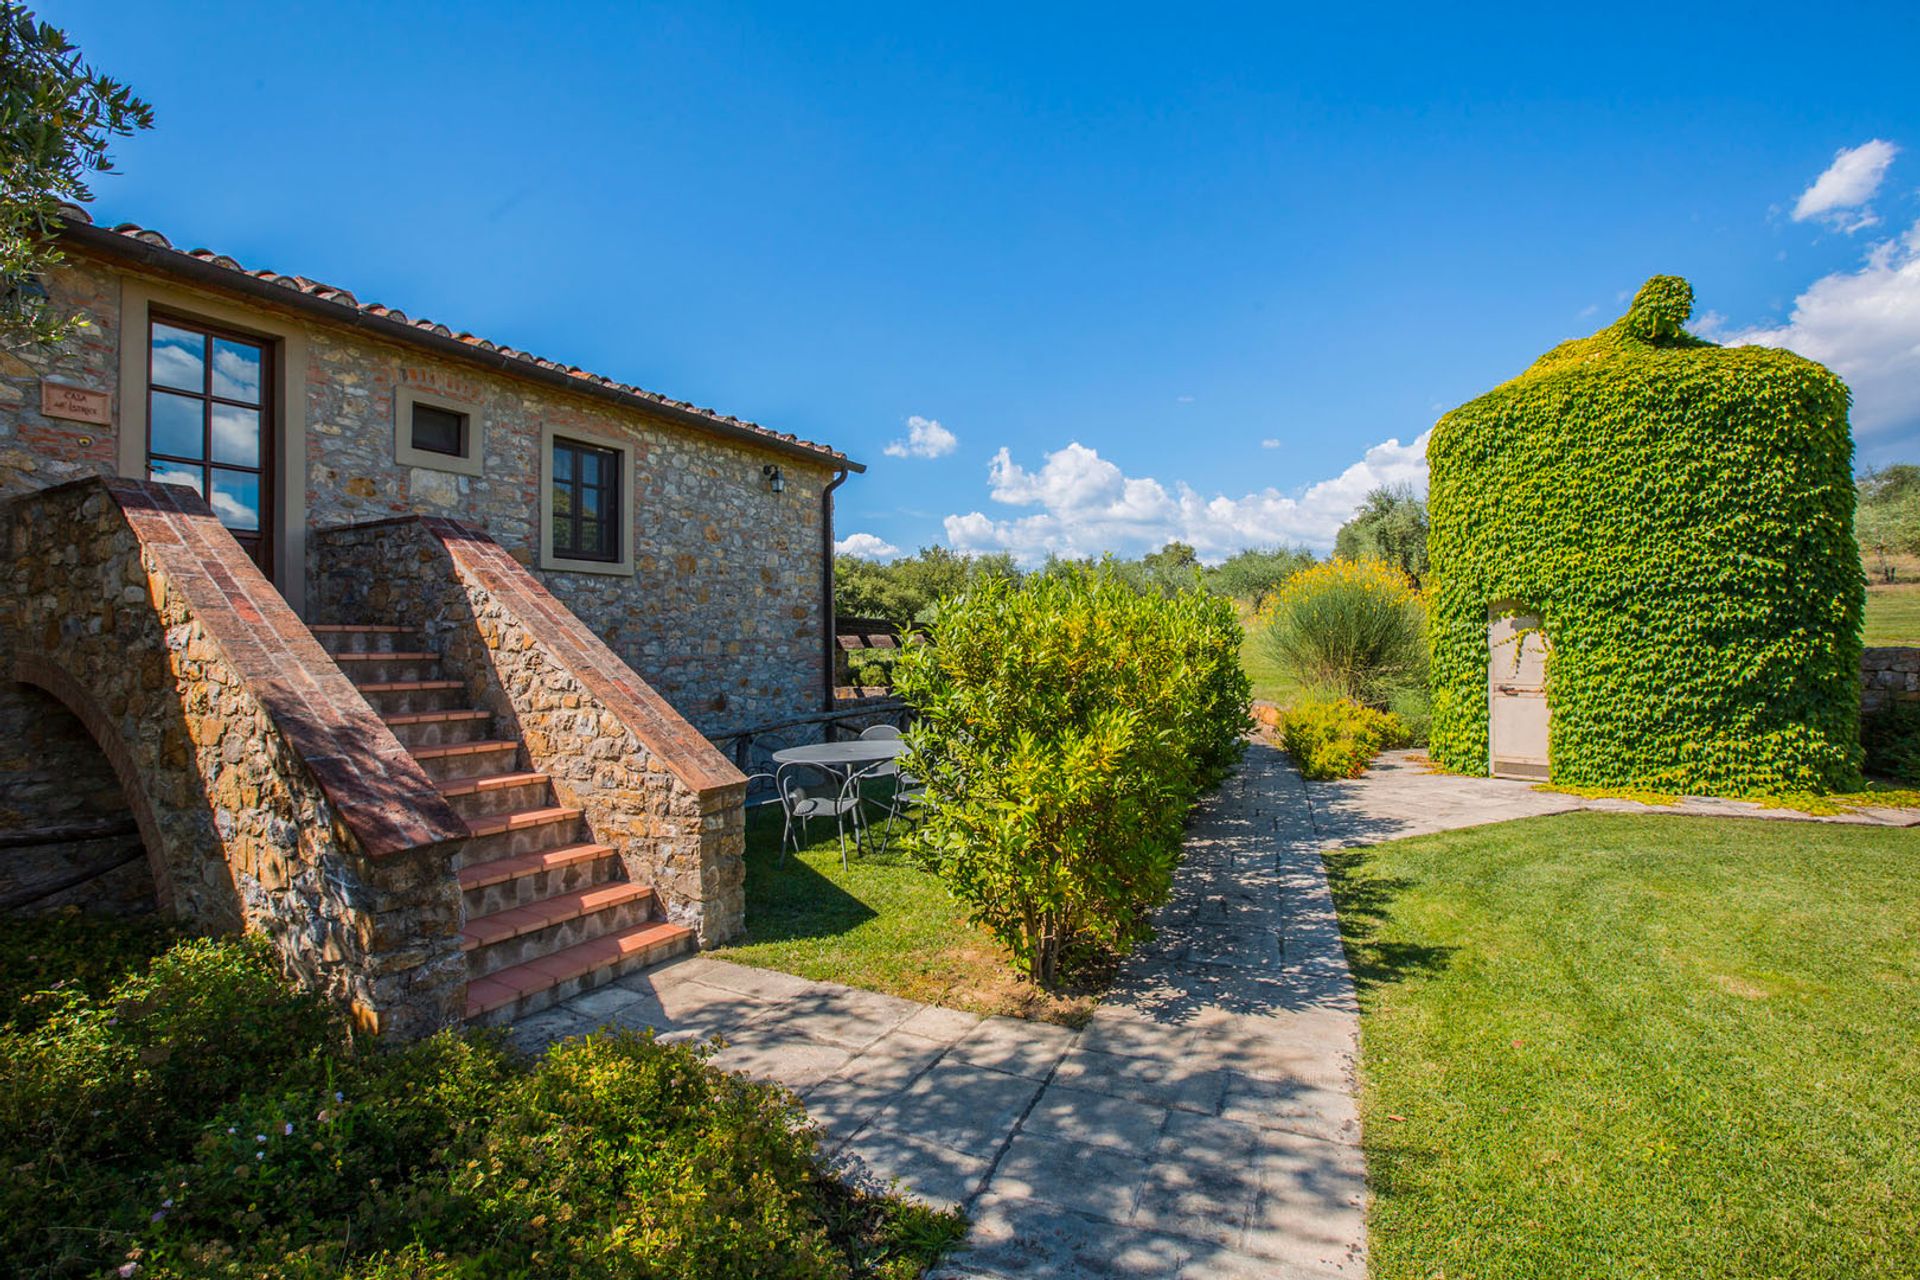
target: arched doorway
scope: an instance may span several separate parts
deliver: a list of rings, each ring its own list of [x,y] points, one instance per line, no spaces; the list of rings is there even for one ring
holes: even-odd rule
[[[29,913],[76,906],[88,911],[118,914],[150,912],[161,906],[161,896],[141,825],[112,759],[94,739],[80,717],[51,692],[27,684],[10,683],[0,690],[0,911]]]

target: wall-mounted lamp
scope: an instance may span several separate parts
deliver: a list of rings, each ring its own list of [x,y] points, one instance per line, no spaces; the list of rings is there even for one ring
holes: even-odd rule
[[[783,493],[785,488],[784,476],[780,467],[774,464],[766,464],[762,470],[770,492],[776,494]]]

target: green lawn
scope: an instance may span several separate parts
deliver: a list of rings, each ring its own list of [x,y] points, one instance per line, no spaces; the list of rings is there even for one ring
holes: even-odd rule
[[[814,822],[815,842],[795,855],[779,860],[780,814],[777,805],[762,805],[748,811],[746,939],[716,953],[720,958],[976,1012],[1020,1016],[1070,1023],[1083,1021],[1095,1001],[1091,995],[1051,996],[1014,972],[1010,958],[989,936],[969,925],[942,881],[895,848],[882,853],[853,853],[844,872],[831,823]]]
[[[1365,1143],[1373,1189],[1371,1262],[1378,1280],[1522,1277],[1913,1277],[1920,1254],[1920,912],[1920,832],[1731,820],[1576,814],[1445,833],[1330,856],[1334,890],[1362,1001]]]
[[[1920,583],[1869,586],[1865,619],[1865,643],[1870,646],[1920,645]]]
[[[1296,688],[1295,682],[1269,654],[1261,638],[1261,629],[1257,623],[1243,617],[1245,632],[1241,653],[1242,664],[1252,684],[1252,696],[1257,700],[1263,700],[1285,705],[1291,700]]]

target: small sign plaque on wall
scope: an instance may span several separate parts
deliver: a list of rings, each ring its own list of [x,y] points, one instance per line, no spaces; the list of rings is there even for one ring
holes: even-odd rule
[[[41,411],[44,416],[106,426],[111,424],[110,397],[107,392],[43,381]]]

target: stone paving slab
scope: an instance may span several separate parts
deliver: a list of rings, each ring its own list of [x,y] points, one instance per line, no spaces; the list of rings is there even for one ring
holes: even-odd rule
[[[1835,815],[1812,815],[1789,809],[1771,808],[1745,801],[1692,796],[1667,806],[1615,799],[1593,799],[1537,789],[1535,783],[1523,780],[1467,777],[1434,773],[1423,754],[1414,750],[1383,753],[1361,778],[1306,784],[1316,830],[1327,845],[1354,846],[1515,819],[1580,811],[1676,816],[1700,816],[1855,825],[1906,827],[1920,826],[1920,810],[1867,807]]]
[[[986,1018],[693,955],[627,978],[515,1025],[514,1034],[532,1048],[612,1022],[677,1038],[723,1037],[717,1064],[794,1087],[822,1130],[825,1147],[850,1170],[967,1210],[974,1224],[965,1247],[934,1272],[942,1280],[1030,1277],[1364,1277],[1366,1192],[1353,1087],[1358,1013],[1318,855],[1320,840],[1301,780],[1274,749],[1255,743],[1241,767],[1194,817],[1174,897],[1158,920],[1159,940],[1124,965],[1112,992],[1080,1031],[1010,1018]]]

